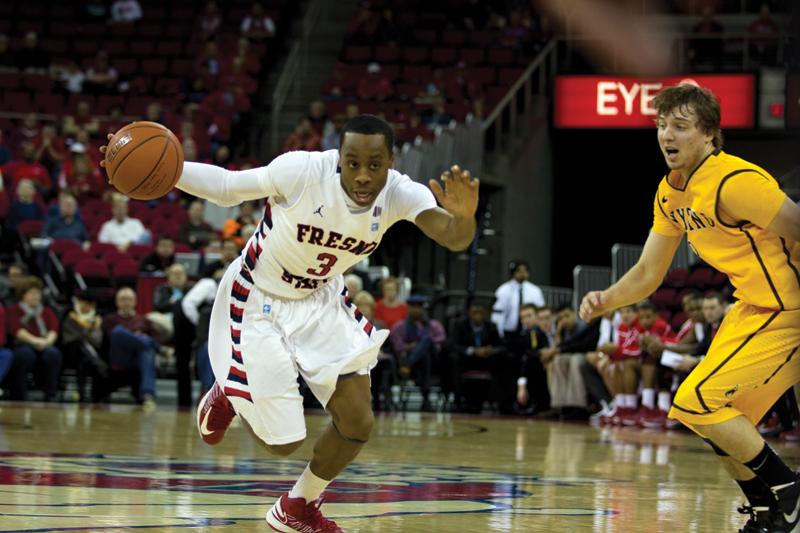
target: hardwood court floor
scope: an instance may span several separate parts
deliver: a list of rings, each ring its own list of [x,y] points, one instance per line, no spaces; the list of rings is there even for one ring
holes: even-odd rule
[[[687,433],[663,433],[515,419],[411,414],[379,416],[373,438],[353,465],[331,486],[323,510],[350,532],[474,532],[497,531],[544,532],[736,532],[743,522],[735,509],[741,498],[703,442]],[[317,413],[308,417],[309,439],[290,461],[270,458],[241,427],[232,428],[223,443],[214,448],[204,445],[196,435],[192,413],[162,408],[148,414],[128,405],[101,409],[30,404],[0,404],[0,531],[117,531],[130,528],[152,531],[269,532],[263,516],[275,497],[289,488],[310,456],[312,443],[328,419]],[[797,464],[800,448],[775,445],[790,464]]]

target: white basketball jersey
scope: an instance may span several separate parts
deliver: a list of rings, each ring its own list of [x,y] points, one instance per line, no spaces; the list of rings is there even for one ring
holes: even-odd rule
[[[304,297],[364,259],[376,249],[383,235],[391,225],[400,220],[414,221],[419,212],[437,207],[435,198],[428,188],[393,170],[389,170],[386,185],[369,208],[351,210],[346,193],[341,185],[338,164],[338,150],[323,152],[290,152],[279,157],[266,168],[272,183],[286,196],[269,196],[262,221],[242,252],[243,263],[249,269],[255,285],[272,295],[288,299],[298,299]]]

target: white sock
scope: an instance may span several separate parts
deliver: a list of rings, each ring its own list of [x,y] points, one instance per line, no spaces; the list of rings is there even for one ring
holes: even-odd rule
[[[642,391],[642,406],[652,410],[655,408],[655,397],[656,399],[655,389],[649,388],[643,388]]]
[[[637,408],[637,398],[636,394],[626,394],[625,397],[625,407],[635,409]]]
[[[301,475],[294,486],[289,493],[289,498],[304,498],[307,503],[317,500],[331,481],[317,477],[311,470],[309,464]]]
[[[666,412],[670,411],[671,405],[671,396],[669,392],[663,391],[658,392],[658,406],[659,410]]]

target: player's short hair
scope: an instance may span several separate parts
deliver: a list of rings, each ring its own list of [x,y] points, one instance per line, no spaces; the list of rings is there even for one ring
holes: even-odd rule
[[[640,301],[636,305],[636,309],[638,312],[645,311],[650,311],[656,314],[657,310],[655,305],[651,301],[647,300]]]
[[[351,119],[344,124],[340,134],[340,148],[344,143],[345,134],[349,132],[368,135],[379,134],[384,136],[387,149],[390,155],[392,155],[395,141],[395,136],[392,127],[389,123],[377,116],[368,114],[361,114]]]
[[[541,307],[541,308],[536,306],[536,305],[528,303],[527,303],[520,306],[520,313],[524,310],[528,309],[532,310],[535,315],[539,311],[548,307]]]
[[[704,133],[713,135],[712,142],[715,148],[721,149],[723,144],[723,137],[720,124],[720,118],[721,114],[719,101],[711,91],[689,83],[667,88],[663,90],[654,98],[653,103],[658,115],[667,115],[673,110],[691,107],[697,116],[698,128]]]

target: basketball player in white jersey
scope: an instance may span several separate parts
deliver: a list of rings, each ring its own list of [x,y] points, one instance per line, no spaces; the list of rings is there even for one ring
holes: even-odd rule
[[[390,226],[399,220],[411,220],[430,238],[454,251],[466,249],[475,235],[479,181],[455,166],[442,176],[444,188],[432,179],[429,189],[392,169],[394,136],[391,126],[376,116],[361,115],[348,122],[342,130],[340,151],[285,153],[264,167],[234,173],[211,165],[186,162],[177,188],[225,207],[246,201],[267,198],[264,216],[240,257],[230,265],[220,283],[212,313],[208,348],[217,383],[201,400],[197,412],[198,429],[205,443],[218,444],[236,413],[242,417],[251,431],[274,453],[286,457],[300,446],[306,437],[302,398],[296,381],[299,373],[333,419],[314,446],[313,458],[291,491],[279,498],[265,519],[276,531],[312,533],[344,531],[320,513],[321,495],[328,484],[353,460],[368,439],[373,425],[370,396],[369,371],[376,363],[379,348],[388,336],[388,331],[375,329],[348,298],[342,273],[372,253]]]

